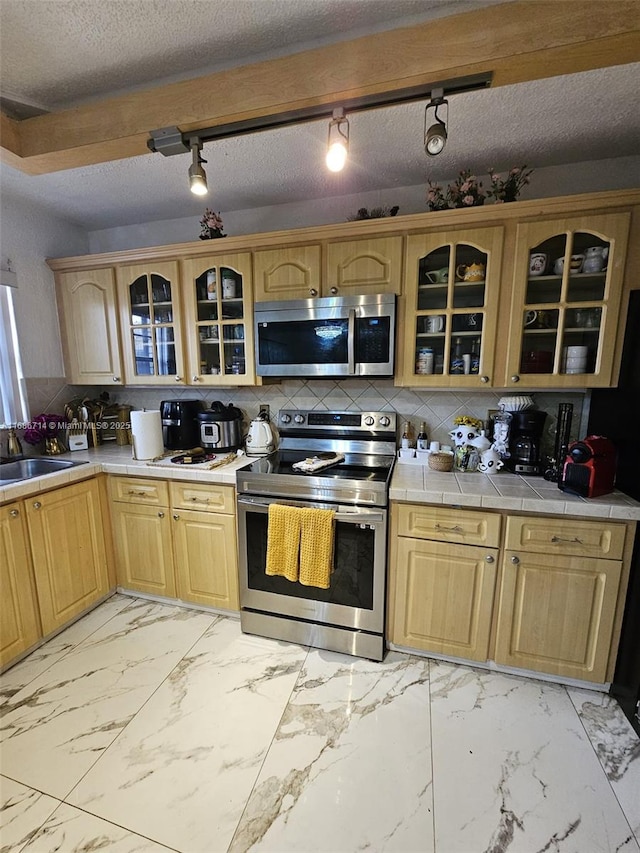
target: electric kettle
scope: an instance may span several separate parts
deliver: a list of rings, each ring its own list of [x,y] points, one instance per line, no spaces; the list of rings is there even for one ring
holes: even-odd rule
[[[251,421],[246,439],[246,452],[247,456],[265,456],[272,452],[275,448],[275,440],[273,430],[264,412]]]

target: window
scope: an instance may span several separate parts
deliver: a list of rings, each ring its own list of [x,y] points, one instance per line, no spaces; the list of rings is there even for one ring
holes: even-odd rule
[[[14,287],[4,283],[7,278],[16,276],[10,271],[2,270],[2,282],[0,288],[0,428],[6,428],[29,420],[25,385],[20,358],[13,298],[15,291]]]

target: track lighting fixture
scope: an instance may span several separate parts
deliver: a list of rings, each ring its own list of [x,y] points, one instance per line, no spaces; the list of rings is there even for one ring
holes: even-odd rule
[[[200,155],[202,144],[197,137],[191,139],[190,143],[192,155],[192,163],[188,171],[191,192],[197,195],[206,195],[208,192],[207,179],[206,174],[201,164],[207,162]]]
[[[428,155],[433,156],[440,154],[444,147],[447,139],[447,131],[445,122],[438,117],[438,108],[446,105],[447,111],[447,122],[448,120],[448,101],[443,98],[444,92],[441,88],[432,91],[430,100],[425,109],[425,118],[424,125],[425,129],[424,138],[424,143],[425,151]],[[427,129],[427,115],[430,108],[434,108],[434,123]]]
[[[326,164],[329,170],[335,172],[339,172],[344,168],[347,158],[349,142],[349,123],[347,118],[345,117],[343,108],[337,108],[333,110],[333,115],[328,128],[328,138],[326,158]]]

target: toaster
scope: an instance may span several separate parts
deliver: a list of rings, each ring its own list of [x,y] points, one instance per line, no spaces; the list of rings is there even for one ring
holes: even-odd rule
[[[587,498],[591,498],[610,493],[614,490],[616,471],[616,450],[614,445],[608,438],[601,436],[589,436],[584,439],[570,444],[563,468],[563,473],[558,485],[561,490]]]

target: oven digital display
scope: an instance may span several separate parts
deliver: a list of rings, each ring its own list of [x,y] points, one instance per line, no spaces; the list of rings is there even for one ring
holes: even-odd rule
[[[308,415],[308,423],[310,426],[335,425],[353,427],[360,427],[361,423],[361,415],[358,413],[341,413],[319,412],[310,412]]]

